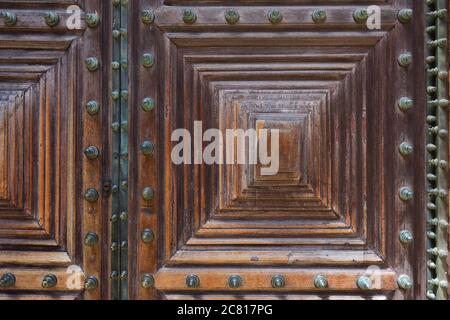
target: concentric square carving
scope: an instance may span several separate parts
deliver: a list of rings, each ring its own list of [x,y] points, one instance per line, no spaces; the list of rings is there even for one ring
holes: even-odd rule
[[[0,248],[10,250],[24,249],[65,251],[70,255],[74,253],[75,245],[73,238],[76,233],[76,205],[75,201],[76,187],[75,177],[76,113],[73,84],[76,78],[73,67],[77,64],[75,60],[75,47],[70,39],[60,39],[59,45],[64,44],[67,50],[55,50],[51,48],[38,51],[16,49],[0,50],[0,93],[1,97],[0,142],[3,157],[0,167]],[[67,261],[67,257],[61,256],[61,261]]]
[[[330,250],[353,250],[354,254],[340,257],[357,264],[383,263],[380,248],[368,246],[367,221],[371,218],[377,228],[384,228],[380,213],[367,209],[367,175],[362,169],[372,150],[367,146],[382,140],[382,131],[368,135],[367,110],[369,93],[363,70],[367,69],[367,62],[373,59],[374,51],[363,47],[341,48],[301,47],[278,49],[263,47],[258,55],[253,49],[244,47],[229,47],[220,54],[197,43],[189,46],[185,41],[178,43],[179,33],[171,39],[176,50],[172,50],[171,63],[178,66],[176,77],[185,81],[174,84],[170,91],[178,94],[165,97],[167,101],[173,101],[171,112],[178,115],[170,125],[172,129],[183,127],[191,131],[194,121],[202,121],[204,129],[219,128],[223,132],[227,129],[279,129],[281,133],[280,172],[272,176],[262,176],[259,165],[200,165],[181,168],[174,166],[169,170],[184,183],[174,182],[174,193],[169,196],[185,200],[173,208],[165,220],[173,226],[173,221],[180,219],[185,222],[165,240],[178,245],[171,258],[165,262],[169,265],[206,263],[221,250],[244,253],[250,246],[264,250],[276,250],[272,254],[280,256],[287,252],[298,251],[295,263],[303,263],[301,253],[313,246],[319,246],[316,256],[328,255]],[[371,192],[382,193],[383,187],[379,181],[371,185]],[[325,264],[342,263],[330,258]],[[203,248],[204,252],[198,257],[196,248]],[[229,258],[230,264],[243,262]]]

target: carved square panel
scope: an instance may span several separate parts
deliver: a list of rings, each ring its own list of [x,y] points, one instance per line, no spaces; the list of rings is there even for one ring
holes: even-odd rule
[[[195,293],[203,297],[229,296],[228,278],[235,273],[241,275],[244,283],[237,291],[246,297],[272,292],[271,279],[276,274],[286,275],[286,288],[279,291],[306,293],[315,290],[313,279],[319,273],[326,273],[333,283],[325,292],[357,291],[356,279],[371,266],[378,269],[381,281],[372,290],[382,292],[381,297],[392,298],[396,288],[396,272],[409,272],[398,253],[404,251],[398,238],[399,229],[411,227],[408,212],[419,216],[424,202],[418,198],[406,203],[397,195],[400,187],[409,186],[421,192],[420,174],[411,174],[411,165],[421,166],[422,150],[410,158],[402,158],[397,148],[402,141],[413,141],[415,150],[423,141],[424,136],[410,136],[409,125],[425,126],[419,119],[420,110],[404,114],[398,109],[398,99],[406,95],[421,104],[425,95],[409,79],[424,78],[423,69],[416,64],[404,69],[398,63],[398,56],[408,50],[420,56],[421,46],[412,46],[409,35],[422,33],[420,17],[404,24],[399,21],[398,12],[405,7],[414,7],[414,14],[420,14],[424,6],[397,1],[300,1],[281,1],[276,6],[266,1],[198,1],[168,0],[155,10],[155,28],[149,27],[154,43],[145,43],[139,47],[155,54],[156,64],[152,70],[140,71],[135,83],[141,86],[134,99],[138,102],[150,92],[155,95],[159,109],[151,120],[137,117],[136,133],[143,139],[155,138],[160,150],[153,159],[140,160],[135,177],[138,190],[153,183],[156,193],[155,200],[135,206],[141,215],[137,230],[151,226],[156,231],[154,244],[149,252],[142,245],[137,251],[138,269],[144,274],[148,268],[154,274],[156,291],[167,298],[185,298]],[[268,165],[248,163],[235,165],[173,164],[167,156],[178,142],[172,142],[170,133],[182,127],[193,134],[195,125],[201,120],[203,132],[218,127],[223,134],[227,129],[250,130],[277,129],[280,134],[280,164],[278,172],[272,175],[261,174]],[[375,4],[381,5],[381,29],[367,31],[367,24],[355,22],[354,10]],[[326,22],[316,23],[311,15],[319,8],[327,12]],[[193,273],[201,279],[199,288],[188,288],[186,278]],[[188,5],[197,18],[194,23],[183,22],[183,12]],[[284,18],[276,23],[268,19],[269,11],[276,8]],[[231,8],[239,13],[239,20],[232,23],[226,19],[226,11]],[[224,155],[236,161],[237,153]],[[142,296],[156,296],[141,289]],[[225,140],[223,149],[231,142]]]

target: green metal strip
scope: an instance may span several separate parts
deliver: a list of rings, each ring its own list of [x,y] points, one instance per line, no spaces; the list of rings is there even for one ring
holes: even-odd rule
[[[117,95],[120,90],[120,74],[113,66],[112,77],[112,89],[113,93],[112,100],[112,112],[113,116],[112,131],[112,150],[113,154],[112,173],[112,201],[111,234],[111,298],[114,300],[120,300],[120,284],[119,280],[120,272],[120,224],[119,220],[120,214],[119,189],[120,181],[119,171],[120,163],[120,137],[117,131],[117,126],[120,122],[120,100],[117,100]],[[113,63],[120,61],[120,30],[121,26],[120,24],[121,10],[120,5],[113,4],[113,50],[112,55]]]
[[[120,181],[121,179],[119,198],[121,214],[120,225],[120,239],[121,243],[120,248],[121,282],[120,288],[121,292],[121,299],[124,300],[128,299],[128,158],[128,85],[129,81],[128,70],[128,11],[129,1],[122,0],[121,17],[121,32],[120,63],[121,67],[120,71],[121,105],[121,110],[120,151],[121,155],[120,160]]]
[[[427,62],[429,66],[427,82],[428,100],[428,122],[430,126],[430,131],[427,149],[428,153],[428,179],[429,193],[427,234],[428,238],[428,285],[427,298],[432,299],[444,300],[448,299],[447,289],[448,285],[447,273],[448,227],[448,159],[449,150],[448,143],[448,110],[449,106],[448,97],[448,68],[447,53],[448,45],[447,16],[447,0],[426,0],[429,7],[428,17],[429,21],[427,32],[429,36],[428,49],[429,47]]]

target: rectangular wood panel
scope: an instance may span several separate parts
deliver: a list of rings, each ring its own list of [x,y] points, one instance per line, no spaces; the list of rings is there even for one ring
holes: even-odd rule
[[[397,299],[423,297],[425,286],[424,261],[425,196],[424,177],[424,125],[425,110],[420,107],[425,102],[423,58],[424,3],[408,1],[380,1],[382,22],[379,30],[368,30],[366,23],[355,23],[354,11],[369,6],[366,1],[347,1],[344,6],[328,1],[285,1],[279,4],[268,1],[235,1],[224,6],[224,1],[142,1],[132,8],[133,24],[130,31],[132,105],[139,106],[145,98],[152,98],[156,107],[150,113],[136,107],[130,111],[130,216],[130,269],[134,275],[130,282],[131,297],[140,299],[207,297],[263,297],[277,294],[271,283],[273,276],[282,275],[286,282],[285,290],[299,293],[298,299],[314,290],[319,295],[336,291],[343,295],[358,297],[356,283],[359,277],[364,275],[381,280],[367,292],[368,296],[384,295]],[[173,130],[183,128],[193,133],[196,121],[201,121],[203,133],[209,129],[279,129],[281,133],[280,170],[275,176],[263,177],[260,165],[175,165],[171,160]],[[141,10],[153,10],[156,19],[150,25],[136,21]],[[400,290],[396,279],[404,274],[410,276],[414,284],[412,290]],[[398,106],[401,97],[410,97],[417,107],[404,114]],[[399,235],[402,230],[412,230],[415,241],[406,247],[399,242]],[[414,9],[414,17],[409,23],[401,23],[397,16],[400,9]],[[414,154],[408,157],[400,156],[399,145],[404,141],[414,146]],[[329,287],[320,291],[313,284],[319,274],[329,277]],[[143,155],[139,146],[146,141],[152,141],[156,147],[152,156]],[[327,12],[326,22],[317,23],[311,17],[318,8]],[[228,279],[238,274],[244,283],[237,289],[229,288]],[[270,23],[267,14],[277,9],[283,16],[282,22]],[[406,67],[400,66],[399,57],[411,52],[414,63]],[[144,54],[153,54],[154,64],[148,68],[141,64]],[[413,199],[405,201],[399,194],[406,187],[415,193]],[[137,287],[150,276],[155,280],[154,289]],[[141,235],[151,229],[155,239],[150,243],[142,242]],[[239,21],[227,21],[226,15],[232,8]],[[152,201],[141,196],[150,188],[155,193]],[[197,276],[198,286],[187,286],[193,275]],[[187,9],[194,20],[182,21]]]

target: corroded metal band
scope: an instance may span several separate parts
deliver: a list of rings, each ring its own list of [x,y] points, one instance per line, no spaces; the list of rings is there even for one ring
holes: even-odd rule
[[[427,122],[430,126],[428,143],[426,147],[428,159],[428,205],[428,225],[427,230],[428,248],[427,275],[428,281],[427,298],[433,300],[437,299],[448,300],[447,287],[440,285],[447,280],[447,273],[448,267],[446,262],[448,243],[448,197],[447,193],[448,187],[448,155],[449,151],[448,144],[448,90],[447,86],[448,72],[447,49],[448,45],[447,16],[447,0],[428,0],[427,2],[429,10],[427,14],[429,24],[426,29],[428,37],[428,56],[426,60],[428,67],[427,85],[428,101],[427,109],[428,111]],[[408,286],[407,281],[399,282],[399,286]]]

